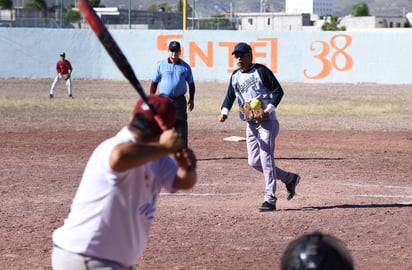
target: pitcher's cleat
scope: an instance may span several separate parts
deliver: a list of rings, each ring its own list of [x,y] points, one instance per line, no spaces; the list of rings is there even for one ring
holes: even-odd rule
[[[293,176],[293,180],[288,184],[286,184],[287,194],[287,200],[291,200],[296,194],[296,186],[299,184],[300,180],[301,177],[297,174],[294,174]]]
[[[269,203],[265,201],[261,206],[260,208],[259,206],[259,211],[261,212],[276,211],[276,205],[272,204]]]

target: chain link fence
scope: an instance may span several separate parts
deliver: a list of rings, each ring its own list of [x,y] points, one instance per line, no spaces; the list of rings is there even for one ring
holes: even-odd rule
[[[183,29],[183,17],[182,13],[176,12],[159,12],[136,10],[118,9],[115,15],[111,14],[100,14],[101,19],[109,29],[159,29],[164,30]],[[72,22],[65,20],[64,9],[57,9],[45,15],[38,11],[22,8],[14,8],[12,11],[8,10],[0,10],[0,27],[15,27],[38,28],[88,28],[87,23],[82,19]],[[216,16],[216,17],[200,19],[196,18],[187,18],[187,30],[238,30],[239,18],[235,17]]]

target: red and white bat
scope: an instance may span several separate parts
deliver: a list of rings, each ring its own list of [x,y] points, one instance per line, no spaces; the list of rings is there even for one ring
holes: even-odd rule
[[[113,38],[94,10],[91,4],[86,0],[80,0],[77,5],[82,14],[85,19],[89,24],[91,28],[96,34],[100,41],[119,69],[135,89],[148,106],[153,114],[156,121],[161,129],[165,131],[166,127],[161,119],[157,114],[157,112],[153,105],[148,98],[144,90],[136,76],[134,71],[127,59]]]

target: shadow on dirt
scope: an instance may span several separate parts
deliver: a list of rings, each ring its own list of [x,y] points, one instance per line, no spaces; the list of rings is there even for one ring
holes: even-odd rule
[[[340,205],[322,206],[316,206],[306,207],[291,209],[284,209],[279,211],[309,211],[320,210],[339,209],[337,208],[344,209],[359,209],[366,208],[364,209],[373,208],[403,208],[408,207],[412,208],[412,203],[400,204],[402,203],[389,203],[385,204],[344,204]]]

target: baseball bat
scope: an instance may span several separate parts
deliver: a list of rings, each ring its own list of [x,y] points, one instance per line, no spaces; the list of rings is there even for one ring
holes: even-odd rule
[[[122,73],[131,84],[140,96],[149,107],[154,116],[154,118],[159,126],[163,130],[167,129],[162,120],[158,115],[156,110],[153,105],[150,101],[147,96],[134,71],[129,62],[116,42],[108,30],[94,10],[92,6],[89,1],[85,0],[80,0],[77,5],[83,16],[97,36],[100,41],[114,62]]]

